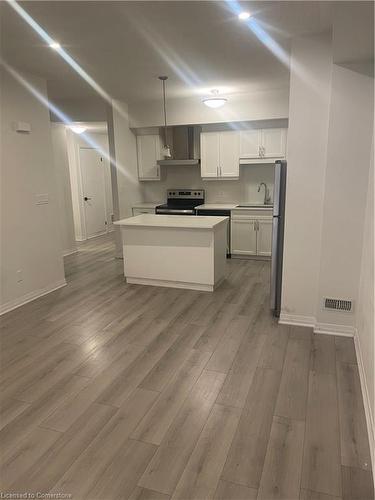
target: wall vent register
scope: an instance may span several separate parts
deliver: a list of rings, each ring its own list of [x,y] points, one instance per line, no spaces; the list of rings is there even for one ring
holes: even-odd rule
[[[331,298],[325,297],[323,302],[324,308],[324,309],[328,310],[332,310],[344,312],[352,312],[353,310],[353,301],[348,299],[343,299]]]

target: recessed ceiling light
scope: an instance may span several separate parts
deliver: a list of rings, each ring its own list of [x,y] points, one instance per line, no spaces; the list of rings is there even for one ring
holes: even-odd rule
[[[71,130],[75,133],[77,134],[81,134],[87,130],[87,128],[82,126],[76,125],[70,125],[69,128]]]
[[[205,105],[211,108],[218,108],[224,105],[227,101],[227,99],[223,97],[219,96],[219,90],[215,89],[211,91],[212,95],[211,97],[204,98],[202,101]]]
[[[250,14],[251,13],[243,11],[245,12],[241,12],[238,16],[239,19],[242,20],[246,20],[250,18]]]
[[[54,49],[57,50],[62,47],[60,45],[58,42],[51,42],[49,46]]]

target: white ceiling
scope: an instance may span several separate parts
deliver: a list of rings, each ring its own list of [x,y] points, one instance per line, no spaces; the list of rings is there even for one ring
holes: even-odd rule
[[[130,102],[160,97],[160,83],[156,77],[161,74],[169,75],[168,97],[207,93],[210,88],[218,87],[230,94],[287,85],[289,77],[289,69],[273,55],[245,24],[240,22],[225,2],[178,1],[126,2],[96,1],[33,1],[21,2],[22,6],[112,97]],[[46,78],[50,96],[56,99],[75,99],[92,97],[94,91],[51,49],[41,39],[5,2],[1,2],[2,18],[2,51],[7,61],[17,67]],[[290,38],[296,35],[321,32],[330,28],[332,21],[332,5],[338,2],[263,1],[259,2],[241,2],[241,7],[252,12],[260,26],[280,44],[287,55]]]

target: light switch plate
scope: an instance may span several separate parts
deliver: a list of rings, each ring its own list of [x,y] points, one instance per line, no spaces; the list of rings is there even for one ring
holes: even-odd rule
[[[14,123],[14,127],[16,132],[25,133],[30,133],[31,131],[31,124],[27,122],[23,122],[19,121]]]
[[[49,202],[49,195],[47,194],[37,194],[35,195],[36,201],[36,205],[41,205],[50,203]]]

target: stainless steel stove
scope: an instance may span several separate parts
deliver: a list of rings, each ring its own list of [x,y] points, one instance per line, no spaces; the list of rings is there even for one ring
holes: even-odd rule
[[[167,203],[156,207],[155,212],[156,214],[173,215],[196,215],[195,207],[204,204],[204,190],[184,189],[171,189],[167,191]]]

